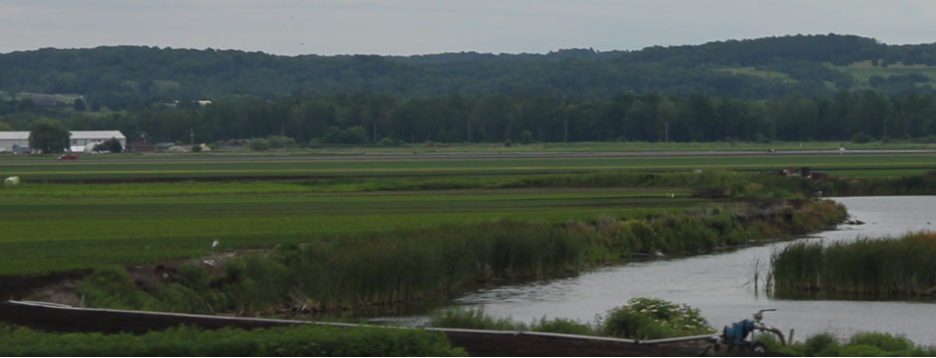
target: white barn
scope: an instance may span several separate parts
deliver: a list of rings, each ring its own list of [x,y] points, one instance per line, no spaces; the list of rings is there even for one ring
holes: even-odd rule
[[[71,131],[70,148],[71,152],[91,152],[95,144],[114,138],[116,138],[124,148],[126,145],[126,137],[119,131]],[[0,152],[9,152],[14,150],[14,146],[28,148],[29,146],[29,131],[0,131]]]
[[[14,147],[22,147],[27,148],[29,147],[28,142],[29,132],[9,131],[0,131],[0,152],[10,152],[14,151]]]

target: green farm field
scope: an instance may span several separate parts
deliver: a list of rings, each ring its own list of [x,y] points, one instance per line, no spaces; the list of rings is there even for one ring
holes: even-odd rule
[[[312,158],[266,158],[262,160],[206,158],[151,160],[58,162],[53,160],[30,162],[6,161],[0,163],[0,177],[18,176],[25,181],[62,180],[94,180],[180,178],[242,178],[287,177],[304,178],[412,176],[496,175],[612,171],[681,171],[722,169],[749,171],[774,170],[790,167],[808,166],[816,170],[847,173],[853,176],[867,170],[862,176],[888,176],[926,173],[936,167],[936,154],[915,154],[893,155],[871,154],[851,154],[847,155],[786,155],[623,157],[526,158],[518,157],[499,158],[493,157],[468,159],[464,158],[431,158],[405,159],[353,158],[328,160]]]
[[[69,191],[81,191],[81,185],[28,184],[0,191],[0,275],[34,275],[113,264],[138,265],[163,262],[174,259],[200,257],[212,254],[211,243],[219,239],[221,251],[254,248],[270,248],[277,245],[310,242],[353,234],[431,228],[447,224],[464,224],[501,219],[562,223],[571,220],[591,221],[602,215],[627,218],[682,212],[706,202],[689,198],[688,190],[672,189],[514,189],[327,194],[315,193],[303,185],[283,183],[162,183],[163,191],[129,193],[145,184],[114,185],[112,192],[107,185],[97,185],[80,197],[60,194]],[[253,185],[259,186],[252,193],[244,189]]]

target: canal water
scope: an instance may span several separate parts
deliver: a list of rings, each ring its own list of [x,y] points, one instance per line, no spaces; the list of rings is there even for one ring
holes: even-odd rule
[[[774,308],[779,311],[766,313],[764,322],[787,332],[793,327],[799,339],[815,333],[831,332],[841,337],[864,331],[879,331],[903,334],[918,343],[936,345],[936,301],[870,301],[855,297],[823,298],[785,298],[769,297],[755,289],[751,281],[759,260],[762,272],[766,273],[772,251],[789,244],[788,241],[693,257],[633,263],[594,270],[571,278],[505,285],[477,290],[455,300],[456,305],[472,307],[482,306],[486,314],[527,322],[544,317],[558,317],[589,321],[634,297],[654,297],[698,307],[715,329],[742,319],[761,309]],[[910,231],[936,230],[936,197],[854,197],[835,199],[847,207],[853,218],[864,221],[865,225],[841,225],[837,230],[827,231],[796,240],[849,241],[861,237],[897,236]],[[411,316],[402,320],[412,323],[420,321],[420,317]]]

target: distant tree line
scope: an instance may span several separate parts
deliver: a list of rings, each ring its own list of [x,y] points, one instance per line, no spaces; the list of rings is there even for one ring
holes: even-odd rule
[[[203,108],[168,108],[160,106],[132,111],[101,113],[35,109],[0,113],[0,125],[26,131],[32,122],[44,117],[60,120],[71,130],[119,129],[132,141],[144,135],[150,142],[188,140],[192,130],[198,142],[283,136],[299,144],[350,144],[446,142],[483,142],[644,141],[648,142],[765,141],[851,140],[858,137],[868,140],[920,138],[936,136],[936,94],[913,93],[897,96],[886,96],[874,91],[855,93],[843,90],[831,95],[805,95],[794,93],[781,98],[762,100],[700,94],[683,95],[623,94],[604,99],[560,99],[544,96],[456,95],[413,97],[362,93],[304,97],[285,96],[272,99],[249,96],[226,96]],[[6,105],[18,108],[18,101],[0,101],[0,108]]]
[[[882,44],[871,38],[832,34],[828,35],[772,37],[750,40],[715,42],[694,46],[652,47],[637,51],[595,51],[591,49],[571,49],[542,54],[482,54],[471,52],[413,56],[280,56],[254,52],[223,50],[194,50],[133,46],[103,47],[88,49],[44,49],[0,54],[0,91],[19,92],[80,94],[85,98],[81,106],[93,112],[102,108],[142,110],[157,102],[188,101],[205,98],[215,99],[229,95],[248,95],[271,99],[285,95],[305,97],[364,91],[398,96],[417,97],[455,94],[523,96],[588,99],[608,99],[621,93],[689,95],[695,93],[751,99],[782,97],[797,92],[809,95],[834,95],[838,89],[853,89],[854,81],[849,74],[830,68],[826,64],[844,65],[863,60],[882,68],[894,63],[936,65],[936,44],[895,46]],[[728,72],[725,67],[752,67],[786,74],[794,81]],[[910,90],[933,91],[930,87],[897,81],[875,89],[886,94],[902,94]]]

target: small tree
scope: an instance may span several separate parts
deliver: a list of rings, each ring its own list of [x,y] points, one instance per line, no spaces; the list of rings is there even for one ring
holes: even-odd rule
[[[69,143],[71,134],[69,130],[63,123],[44,118],[32,123],[29,138],[29,144],[32,149],[36,149],[46,153],[60,153],[69,147]]]
[[[74,101],[73,108],[76,111],[82,111],[82,112],[86,110],[86,106],[84,100],[81,98],[79,98]]]
[[[111,138],[103,142],[96,144],[93,149],[95,151],[107,151],[113,153],[122,153],[123,147],[120,142],[120,141],[115,138]]]

